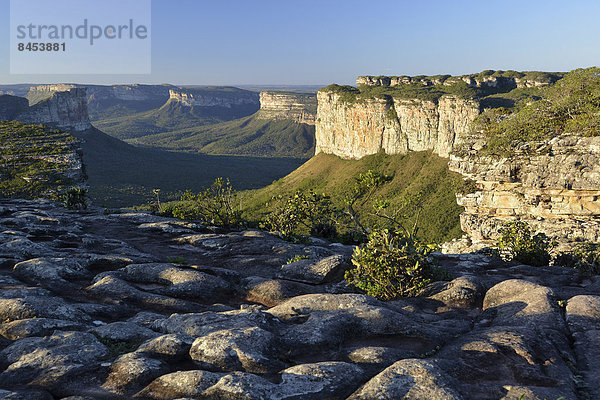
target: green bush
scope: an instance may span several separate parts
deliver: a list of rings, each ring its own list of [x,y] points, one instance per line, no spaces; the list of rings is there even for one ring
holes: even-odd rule
[[[368,242],[354,250],[352,261],[354,268],[346,272],[345,277],[348,283],[362,290],[368,295],[384,300],[389,300],[399,297],[416,295],[420,290],[433,281],[440,279],[442,275],[429,256],[435,247],[422,244],[416,238],[402,230],[394,230],[382,229],[373,231],[369,236]]]
[[[337,234],[333,217],[336,212],[333,207],[330,198],[324,195],[320,195],[311,190],[306,191],[298,190],[292,195],[287,197],[280,195],[273,197],[271,201],[265,206],[272,210],[266,217],[262,227],[279,233],[282,238],[292,241],[302,241],[304,235],[309,233],[325,237],[331,234],[330,238]]]
[[[210,188],[198,194],[194,194],[190,191],[186,191],[182,196],[180,202],[172,206],[163,207],[164,215],[168,215],[185,220],[197,220],[204,223],[229,229],[233,228],[237,228],[243,225],[241,207],[238,201],[238,194],[233,189],[229,180],[221,178],[217,178]]]
[[[62,196],[62,203],[65,208],[72,210],[87,209],[88,204],[87,197],[87,189],[78,187],[74,187],[65,191]]]
[[[564,252],[558,255],[554,263],[557,265],[578,269],[583,275],[588,275],[588,276],[600,274],[600,244],[596,243],[584,242],[586,243],[577,244],[571,252]]]
[[[503,260],[508,261],[517,261],[524,264],[535,266],[542,266],[549,265],[551,258],[549,251],[556,245],[543,233],[538,233],[533,235],[530,229],[526,223],[519,219],[512,222],[505,223],[500,230],[501,236],[498,241],[497,247]]]

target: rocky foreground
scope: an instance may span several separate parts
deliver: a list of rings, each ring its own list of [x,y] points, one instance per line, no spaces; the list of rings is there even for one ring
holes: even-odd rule
[[[353,292],[342,280],[352,248],[314,239],[310,245],[292,245],[269,233],[253,230],[231,233],[142,213],[106,214],[98,209],[82,212],[67,211],[49,202],[0,201],[0,399],[101,399],[124,398],[157,399],[521,399],[600,399],[600,278],[585,278],[569,268],[505,265],[479,254],[438,255],[440,264],[456,278],[452,281],[432,284],[422,297],[383,302]],[[306,257],[286,265],[295,256]]]

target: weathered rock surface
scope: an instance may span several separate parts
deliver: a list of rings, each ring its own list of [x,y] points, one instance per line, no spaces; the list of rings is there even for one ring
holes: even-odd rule
[[[470,122],[480,114],[480,106],[477,100],[467,100],[449,95],[442,96],[437,103],[417,99],[371,98],[355,103],[346,103],[338,93],[319,91],[316,130],[316,153],[322,152],[337,155],[343,158],[357,158],[383,151],[389,154],[405,154],[409,151],[419,151],[430,150],[443,157],[448,157],[455,146],[462,143],[468,138]]]
[[[191,88],[183,89],[169,89],[170,101],[179,103],[189,107],[220,107],[229,108],[243,106],[259,106],[259,101],[258,94],[254,92],[235,88],[231,88],[233,92],[221,91],[209,91],[202,89],[196,90]]]
[[[46,201],[0,201],[0,247],[0,397],[20,399],[69,398],[75,400],[119,398],[162,399],[400,399],[404,398],[511,399],[598,398],[600,327],[600,278],[581,279],[576,270],[556,267],[536,267],[503,264],[482,254],[434,254],[453,279],[428,285],[420,297],[384,302],[354,292],[340,281],[352,248],[315,241],[310,245],[291,244],[263,231],[216,233],[196,225],[143,213],[104,214],[100,209],[72,213]],[[177,257],[186,259],[187,267],[166,262]],[[18,239],[23,246],[2,246]],[[297,255],[309,258],[288,264]]]
[[[317,106],[317,97],[313,94],[294,93],[275,91],[265,91],[260,93],[260,112],[257,114],[258,118],[265,119],[279,120],[284,119],[290,119],[300,123],[304,123],[310,125],[315,125]]]
[[[83,131],[92,127],[89,118],[87,106],[87,97],[85,88],[77,88],[67,85],[62,85],[63,87],[48,89],[46,98],[41,101],[34,104],[25,111],[11,118],[25,123],[44,124],[67,130]]]
[[[480,247],[498,238],[500,226],[505,222],[519,218],[527,222],[533,230],[541,231],[563,244],[583,239],[594,242],[600,241],[600,229],[596,221],[600,213],[599,188],[600,166],[600,138],[564,135],[550,140],[529,144],[508,158],[480,156],[476,142],[469,143],[450,157],[449,168],[477,182],[479,190],[474,193],[457,195],[458,204],[465,207],[465,211],[461,216],[461,227],[475,244],[481,243]]]

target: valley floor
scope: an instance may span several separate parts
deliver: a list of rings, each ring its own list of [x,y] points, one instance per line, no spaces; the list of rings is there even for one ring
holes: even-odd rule
[[[430,285],[420,297],[384,302],[354,292],[342,279],[352,248],[315,239],[308,245],[291,244],[266,231],[229,232],[143,213],[104,214],[101,209],[67,211],[50,202],[0,200],[0,397],[18,399],[51,399],[79,396],[88,399],[125,398],[166,399],[186,398],[205,399],[399,399],[403,398],[436,399],[600,399],[600,277],[582,278],[573,269],[502,264],[481,254],[437,255],[439,262],[455,279]],[[287,264],[296,255],[304,258]]]

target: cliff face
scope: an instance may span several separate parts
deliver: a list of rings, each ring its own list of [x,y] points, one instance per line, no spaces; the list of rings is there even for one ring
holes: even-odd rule
[[[69,88],[65,87],[66,91],[56,92],[50,92],[50,97],[32,106],[27,110],[13,118],[24,123],[43,124],[53,126],[62,129],[80,131],[90,129],[92,126],[89,119],[87,108],[87,100],[86,89],[82,88]]]
[[[474,242],[484,242],[497,239],[499,225],[516,218],[524,219],[533,229],[541,231],[563,243],[572,242],[580,238],[596,242],[600,242],[600,226],[596,223],[600,213],[600,137],[561,136],[551,140],[530,145],[530,151],[518,153],[509,158],[481,157],[475,149],[470,149],[459,155],[452,155],[449,164],[450,169],[476,181],[480,191],[465,195],[457,195],[458,204],[465,207],[465,211],[461,216],[461,227]]]
[[[26,96],[32,106],[33,105],[52,96],[53,93],[67,91],[77,88],[83,88],[87,89],[87,98],[89,103],[100,102],[104,102],[108,100],[135,101],[161,100],[164,104],[169,98],[169,90],[175,86],[167,85],[117,85],[111,86],[89,85],[61,84],[52,84],[50,85],[42,85],[31,87]]]
[[[480,105],[476,100],[467,100],[449,95],[442,96],[436,104],[434,101],[397,99],[375,97],[356,102],[345,102],[338,93],[320,91],[318,95],[318,104],[316,130],[317,153],[322,152],[338,155],[343,158],[359,158],[382,150],[389,154],[405,154],[409,151],[431,150],[443,157],[448,157],[454,146],[463,142],[468,132],[468,124],[479,115]]]
[[[299,123],[304,123],[310,125],[315,125],[317,106],[317,99],[316,95],[271,91],[260,92],[260,111],[257,117],[261,119],[284,120],[293,120]]]
[[[531,143],[517,151],[508,158],[485,156],[480,151],[485,140],[480,134],[472,132],[469,125],[480,113],[481,105],[477,100],[467,100],[448,94],[441,96],[437,102],[416,99],[408,100],[386,95],[356,95],[357,91],[338,91],[334,89],[319,92],[316,128],[316,151],[338,155],[343,158],[358,158],[381,151],[391,154],[404,154],[410,151],[430,150],[443,157],[449,157],[449,169],[477,182],[478,190],[474,193],[457,195],[457,203],[466,208],[461,217],[461,226],[469,240],[456,242],[455,252],[490,245],[498,238],[501,225],[517,218],[526,221],[533,230],[543,232],[566,247],[580,239],[600,243],[600,227],[597,222],[600,215],[600,137],[563,136],[537,143]],[[556,76],[543,73],[539,79],[534,76],[509,77],[503,76],[480,76],[413,78],[409,77],[358,77],[358,85],[387,86],[412,84],[445,85],[459,79],[474,87],[507,88],[548,85]]]
[[[255,105],[259,107],[259,97],[258,93],[248,91],[239,89],[230,92],[224,91],[197,89],[199,90],[189,89],[171,89],[169,92],[171,102],[177,102],[188,107],[218,107],[231,108],[239,106]]]

